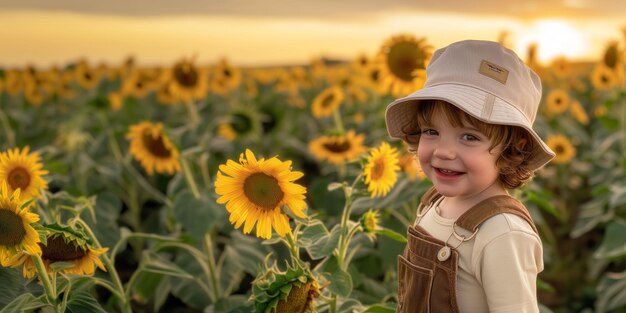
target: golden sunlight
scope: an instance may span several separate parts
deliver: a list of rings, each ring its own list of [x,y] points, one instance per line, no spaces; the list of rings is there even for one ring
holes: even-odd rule
[[[557,57],[563,56],[569,59],[578,59],[589,54],[589,45],[586,38],[581,31],[568,22],[560,20],[540,20],[530,25],[526,31],[520,32],[517,42],[518,51],[523,51],[529,46],[533,44],[537,44],[539,61],[543,63],[547,63]]]

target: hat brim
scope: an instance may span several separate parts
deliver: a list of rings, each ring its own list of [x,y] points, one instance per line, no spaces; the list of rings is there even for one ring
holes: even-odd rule
[[[532,128],[529,121],[525,117],[517,108],[500,98],[496,97],[491,111],[487,117],[483,117],[483,110],[487,98],[490,94],[483,90],[468,85],[446,83],[437,85],[428,86],[413,93],[406,97],[398,99],[388,106],[385,113],[386,124],[389,135],[394,138],[401,138],[405,135],[406,129],[417,116],[419,102],[423,100],[443,100],[453,105],[479,120],[491,124],[518,126],[524,129],[531,135],[535,142],[533,156],[529,165],[535,170],[540,168],[554,158],[555,154]]]

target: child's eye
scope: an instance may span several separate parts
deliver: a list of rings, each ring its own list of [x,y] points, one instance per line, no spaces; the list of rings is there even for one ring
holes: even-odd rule
[[[480,138],[474,135],[470,134],[463,134],[461,138],[462,140],[469,141],[480,141]]]
[[[432,129],[424,129],[421,131],[422,135],[430,136],[434,136],[438,135],[438,132],[436,130]]]

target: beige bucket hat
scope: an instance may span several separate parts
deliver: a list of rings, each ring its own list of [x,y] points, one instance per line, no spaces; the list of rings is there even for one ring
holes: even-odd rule
[[[389,135],[394,138],[402,138],[408,126],[417,116],[417,109],[421,100],[443,100],[453,105],[485,123],[518,126],[524,128],[532,137],[536,143],[530,165],[535,171],[548,163],[556,155],[532,128],[541,98],[542,91],[541,80],[515,53],[496,42],[475,40],[467,40],[454,43],[435,51],[427,68],[427,79],[423,88],[403,98],[398,99],[389,104],[385,113],[386,124]]]

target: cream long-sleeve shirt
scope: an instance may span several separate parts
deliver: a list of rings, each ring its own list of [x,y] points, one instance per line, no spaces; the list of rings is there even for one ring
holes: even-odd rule
[[[431,207],[417,223],[434,237],[448,243],[451,247],[458,247],[459,257],[456,288],[458,305],[461,313],[478,313],[482,312],[515,313],[538,312],[538,304],[536,294],[536,281],[538,273],[543,270],[543,253],[541,240],[526,221],[518,216],[506,213],[497,215],[485,221],[480,227],[474,239],[462,243],[453,236],[451,236],[454,220],[442,217],[437,211],[437,207]],[[456,226],[457,234],[469,236],[471,232]]]

